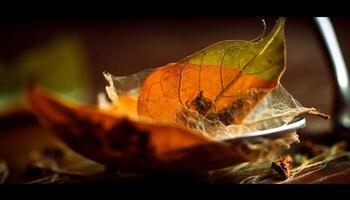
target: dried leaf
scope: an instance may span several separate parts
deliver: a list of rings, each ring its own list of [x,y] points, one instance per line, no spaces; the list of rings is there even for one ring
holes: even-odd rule
[[[225,144],[212,141],[204,137],[199,133],[181,127],[158,124],[151,124],[144,122],[130,120],[124,117],[119,117],[93,107],[69,104],[50,94],[36,87],[29,90],[28,93],[29,100],[35,111],[44,124],[54,130],[54,133],[73,149],[86,157],[109,166],[125,171],[139,171],[143,172],[150,171],[158,172],[175,171],[198,171],[214,169],[238,163],[245,160],[238,152],[236,147]]]
[[[273,169],[282,177],[280,178],[286,179],[290,176],[292,167],[293,167],[293,160],[291,156],[290,155],[286,155],[273,162],[272,161],[271,168]]]
[[[287,124],[297,116],[306,113],[321,115],[313,108],[305,108],[298,102],[280,85],[279,80],[285,68],[284,18],[280,18],[272,31],[267,37],[257,41],[226,41],[215,44],[180,61],[160,68],[150,69],[128,76],[118,77],[103,73],[109,85],[105,87],[109,100],[102,94],[98,95],[99,107],[78,105],[63,101],[38,88],[31,88],[28,92],[29,101],[40,119],[56,133],[69,146],[84,156],[98,162],[124,171],[155,172],[168,172],[213,170],[246,161],[254,161],[298,141],[298,136],[294,131],[274,140],[260,139],[253,141],[246,141],[239,144],[227,144],[219,141],[253,131],[262,130]]]
[[[138,115],[150,117],[155,121],[164,121],[179,124],[179,120],[174,117],[186,107],[199,113],[209,119],[215,121],[219,121],[227,125],[232,124],[240,124],[245,117],[260,100],[277,85],[282,74],[285,68],[285,49],[284,30],[285,18],[280,18],[271,33],[265,38],[258,41],[247,41],[235,40],[225,41],[215,44],[188,57],[177,63],[173,63],[157,69],[152,74],[148,76],[142,86],[138,102]]]
[[[145,120],[150,120],[155,123],[175,124],[198,130],[204,135],[215,140],[221,140],[238,136],[245,133],[273,128],[287,124],[297,116],[304,114],[313,114],[326,118],[330,117],[321,113],[312,108],[305,108],[286,91],[279,82],[280,77],[285,69],[285,61],[284,18],[280,18],[269,35],[259,41],[226,41],[215,44],[188,57],[177,63],[173,63],[161,68],[151,69],[125,77],[117,77],[105,73],[105,77],[109,84],[106,88],[107,93],[114,106],[118,108],[118,113],[124,113],[130,116],[125,110],[131,110],[133,118]],[[124,102],[117,99],[131,96],[138,98],[137,107],[137,113],[129,107],[125,109]],[[111,106],[111,110],[117,110]]]

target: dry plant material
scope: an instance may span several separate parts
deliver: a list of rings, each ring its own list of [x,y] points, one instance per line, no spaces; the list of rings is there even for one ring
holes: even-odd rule
[[[291,175],[291,170],[293,167],[293,160],[291,156],[290,155],[286,155],[277,160],[272,163],[271,168],[275,170],[281,177],[281,178],[286,179]]]
[[[281,85],[279,81],[285,69],[285,41],[284,34],[285,18],[279,18],[271,32],[265,38],[263,34],[255,41],[229,40],[214,44],[187,57],[179,62],[168,64],[162,67],[150,69],[129,76],[117,77],[104,72],[108,85],[106,89],[108,99],[102,94],[98,95],[99,106],[86,106],[65,101],[38,87],[32,87],[28,92],[29,101],[42,122],[53,130],[72,149],[93,160],[122,171],[153,172],[205,171],[229,166],[249,160],[253,160],[299,141],[296,133],[292,132],[284,138],[278,138],[275,142],[262,141],[252,144],[244,144],[252,154],[247,154],[240,145],[227,144],[219,141],[247,133],[285,125],[290,122],[297,116],[308,113],[328,118],[313,108],[305,108],[290,95]]]
[[[120,170],[133,172],[138,171],[154,171],[158,172],[167,171],[187,171],[208,170],[212,168],[219,168],[240,162],[244,159],[240,159],[235,147],[225,144],[216,142],[209,139],[194,131],[180,127],[161,124],[155,124],[116,117],[107,112],[103,112],[94,107],[74,105],[63,102],[43,91],[38,88],[33,88],[30,92],[31,101],[36,107],[41,117],[42,122],[55,131],[56,135],[75,151],[91,159],[109,166],[113,166]]]
[[[146,79],[142,85],[139,96],[137,107],[139,115],[149,117],[156,121],[162,121],[179,124],[179,122],[176,118],[183,109],[188,109],[198,113],[208,120],[221,122],[225,125],[242,123],[245,117],[265,95],[278,85],[279,80],[285,68],[285,60],[284,51],[285,47],[284,34],[284,18],[280,18],[274,28],[268,36],[258,41],[252,41],[230,40],[217,43],[210,46],[205,49],[195,53],[176,63],[172,63],[160,68],[154,70]]]

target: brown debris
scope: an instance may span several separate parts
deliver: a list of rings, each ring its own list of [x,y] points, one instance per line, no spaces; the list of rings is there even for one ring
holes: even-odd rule
[[[189,106],[186,104],[187,106],[192,108],[200,114],[204,116],[208,119],[212,121],[219,121],[225,125],[236,124],[240,124],[243,119],[255,104],[266,94],[268,90],[258,89],[253,88],[251,89],[247,89],[246,91],[239,93],[239,98],[235,101],[229,106],[222,109],[216,112],[212,112],[212,108],[215,106],[215,102],[203,96],[203,91],[200,92],[195,99],[191,102]]]
[[[207,112],[211,109],[213,105],[213,101],[205,97],[204,98],[203,91],[201,91],[194,100],[190,103],[190,107],[193,107],[199,114],[203,115],[207,114]]]
[[[244,107],[245,101],[244,99],[239,99],[230,106],[216,113],[209,113],[207,117],[209,119],[214,121],[216,120],[221,122],[226,125],[229,125],[233,123],[236,124],[236,118],[243,113],[242,112],[242,108]]]
[[[290,155],[286,155],[277,160],[272,163],[271,168],[275,170],[283,179],[287,179],[290,176],[292,167],[293,167],[293,160],[291,156]]]

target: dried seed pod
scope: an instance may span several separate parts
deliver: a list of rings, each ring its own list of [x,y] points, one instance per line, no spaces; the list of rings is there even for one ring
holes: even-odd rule
[[[291,170],[293,166],[293,160],[291,156],[290,155],[286,155],[277,160],[272,163],[271,168],[275,170],[283,179],[287,179],[290,176]]]

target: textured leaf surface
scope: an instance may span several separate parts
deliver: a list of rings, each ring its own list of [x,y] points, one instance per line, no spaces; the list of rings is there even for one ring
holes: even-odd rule
[[[138,104],[138,115],[150,117],[156,121],[177,122],[176,115],[185,107],[189,108],[196,111],[210,119],[221,121],[225,124],[239,124],[257,103],[272,89],[277,85],[282,74],[285,68],[285,49],[284,30],[285,18],[280,18],[269,35],[259,41],[225,41],[215,44],[188,57],[177,63],[170,64],[155,70],[152,74],[148,76],[141,88]]]
[[[210,46],[176,63],[172,63],[160,68],[149,69],[129,76],[116,76],[106,73],[104,75],[109,85],[105,87],[109,100],[102,94],[98,95],[99,106],[85,106],[65,102],[38,88],[30,89],[28,95],[30,103],[40,119],[54,131],[56,135],[77,152],[95,161],[124,171],[153,172],[165,172],[204,171],[225,167],[245,161],[252,161],[276,153],[282,148],[299,141],[298,136],[294,131],[279,138],[260,138],[228,144],[219,141],[233,138],[246,133],[282,126],[290,122],[297,116],[308,113],[319,115],[325,118],[330,117],[317,112],[314,108],[305,108],[298,102],[280,85],[279,81],[285,69],[285,61],[284,18],[280,18],[268,36],[257,41],[225,41]]]
[[[28,94],[29,100],[39,118],[47,126],[60,138],[68,145],[76,151],[86,157],[106,165],[111,166],[123,171],[142,172],[164,172],[197,171],[208,170],[220,168],[241,162],[245,160],[238,152],[235,146],[215,142],[203,137],[200,133],[179,127],[173,126],[133,121],[123,117],[118,117],[102,111],[95,107],[85,106],[64,102],[56,97],[38,88],[32,88]]]

